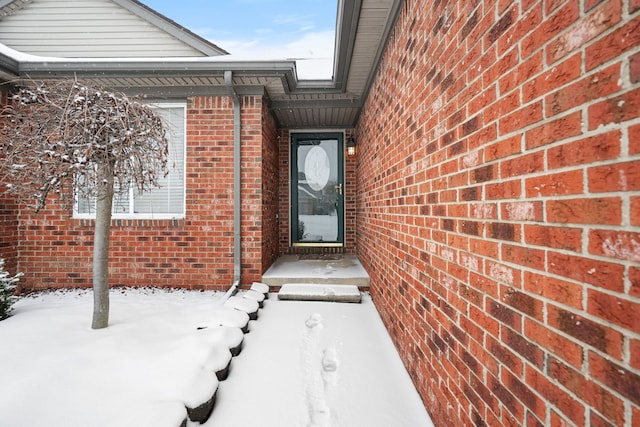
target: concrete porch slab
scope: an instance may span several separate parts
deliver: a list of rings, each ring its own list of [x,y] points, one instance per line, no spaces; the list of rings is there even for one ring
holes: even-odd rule
[[[273,264],[262,276],[262,282],[273,287],[280,287],[287,283],[337,284],[355,285],[359,288],[368,288],[370,284],[370,277],[356,256],[351,254],[332,254],[319,256],[299,255],[286,255],[279,258]]]

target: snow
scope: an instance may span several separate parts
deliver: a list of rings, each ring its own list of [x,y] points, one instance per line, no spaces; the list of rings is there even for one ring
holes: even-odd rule
[[[245,336],[245,345],[242,354],[232,362],[232,371],[228,379],[222,384],[217,403],[210,419],[204,426],[321,427],[425,427],[433,425],[368,294],[364,294],[361,304],[297,301],[280,301],[272,294],[265,303],[258,320],[251,323],[251,332]],[[237,406],[237,396],[242,396],[241,406]]]
[[[217,388],[217,399],[211,418],[203,425],[228,427],[252,425],[269,426],[433,426],[368,295],[364,295],[362,304],[279,301],[272,295],[265,301],[258,320],[249,321],[247,313],[224,306],[224,293],[149,289],[111,290],[111,318],[109,328],[92,331],[89,326],[93,301],[91,291],[60,291],[23,298],[14,305],[14,315],[0,324],[0,425],[64,427],[85,426],[132,426],[177,427],[186,417],[185,405],[195,407],[208,401]],[[215,373],[231,361],[229,379],[218,383]],[[230,349],[241,345],[242,352],[231,360]],[[248,322],[250,333],[242,333]],[[200,425],[189,420],[188,427]]]
[[[303,279],[311,276],[322,283],[324,279],[334,279],[338,280],[343,279],[347,280],[351,278],[369,278],[368,274],[356,257],[348,254],[337,260],[328,262],[320,260],[306,259],[302,259],[295,255],[283,256],[279,258],[269,270],[263,274],[263,279],[271,279],[284,277],[294,279]]]
[[[257,311],[259,307],[259,303],[254,299],[246,298],[239,296],[232,296],[224,303],[225,307],[228,307],[249,313],[253,313]]]
[[[317,80],[330,82],[333,60],[332,58],[324,59],[295,59],[275,55],[270,57],[263,57],[257,58],[253,56],[241,55],[227,55],[192,57],[94,57],[89,58],[75,57],[71,58],[40,56],[18,51],[0,43],[0,54],[22,63],[71,64],[103,64],[110,63],[123,65],[144,63],[153,64],[201,64],[205,63],[214,64],[228,64],[235,67],[240,67],[244,64],[264,64],[269,67],[278,62],[284,66],[295,63],[296,74],[300,80]],[[321,68],[317,68],[320,63]],[[328,75],[326,70],[330,70]]]
[[[251,299],[255,301],[260,305],[265,299],[265,294],[256,290],[252,289],[249,290],[245,292],[244,291],[243,297],[246,298]]]
[[[287,283],[282,285],[278,293],[278,299],[283,300],[293,300],[347,302],[361,302],[361,294],[357,286],[346,284],[322,284],[300,283]]]
[[[259,292],[265,295],[268,293],[270,288],[267,284],[256,282],[254,282],[251,286],[250,290],[254,291]]]
[[[87,62],[100,63],[138,63],[142,62],[157,63],[184,63],[188,62],[199,63],[205,62],[214,63],[220,62],[239,63],[243,62],[252,63],[291,62],[293,60],[282,57],[263,58],[257,59],[241,55],[228,55],[208,56],[186,57],[85,57],[56,57],[42,56],[25,53],[14,49],[4,44],[0,43],[0,53],[17,61],[24,62],[68,63],[83,63]]]

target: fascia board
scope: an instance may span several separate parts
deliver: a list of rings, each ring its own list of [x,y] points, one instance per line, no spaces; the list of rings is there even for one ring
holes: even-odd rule
[[[272,108],[276,110],[281,110],[302,109],[319,107],[326,108],[362,108],[362,100],[358,98],[349,98],[347,99],[325,99],[303,100],[273,100],[271,103]]]
[[[142,96],[148,99],[157,99],[161,100],[174,99],[183,99],[192,96],[227,96],[229,92],[227,87],[223,86],[172,86],[150,87],[126,87],[112,86],[111,89],[132,95]],[[239,96],[268,96],[264,87],[260,86],[235,85],[234,88]]]
[[[228,61],[222,56],[212,58],[193,58],[189,61],[182,58],[169,59],[159,58],[151,59],[111,58],[107,60],[85,59],[72,59],[44,58],[36,60],[24,60],[19,62],[19,76],[27,78],[45,78],[68,77],[72,76],[97,78],[104,77],[125,77],[164,76],[168,77],[224,75],[224,71],[231,71],[237,76],[253,76],[276,77],[281,78],[286,93],[298,92],[312,89],[321,91],[334,89],[330,81],[320,81],[310,87],[307,83],[298,81],[295,61],[286,60],[272,61]]]
[[[369,75],[365,84],[364,89],[361,95],[363,99],[367,99],[380,65],[383,56],[394,28],[402,10],[405,0],[393,0],[393,1],[389,16],[386,23],[381,40],[378,46],[373,64],[369,71]],[[355,120],[356,124],[359,120],[362,110],[360,110],[356,116]]]
[[[336,22],[336,36],[334,52],[334,61],[333,86],[343,91],[346,87],[346,81],[350,68],[361,9],[362,7],[362,0],[338,0],[338,8]]]
[[[125,74],[135,76],[141,74],[156,74],[187,75],[195,73],[206,72],[220,73],[229,70],[242,74],[263,74],[288,73],[295,76],[295,61],[206,61],[201,58],[194,58],[194,60],[185,60],[181,58],[174,60],[159,58],[152,59],[112,58],[105,60],[84,59],[72,60],[65,59],[61,60],[51,60],[44,58],[40,60],[28,60],[19,62],[19,70],[21,74],[27,73],[34,74],[69,73],[88,74],[93,75],[97,73],[103,74]]]
[[[153,10],[136,0],[112,0],[113,2],[135,14],[141,18],[153,24],[207,56],[216,56],[230,54],[227,51],[192,32],[174,21]]]
[[[1,52],[0,53],[0,70],[4,71],[4,72],[17,77],[19,73],[19,62],[15,59]]]

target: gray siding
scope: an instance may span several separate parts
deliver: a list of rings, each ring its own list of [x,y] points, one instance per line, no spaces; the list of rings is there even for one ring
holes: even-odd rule
[[[36,55],[62,57],[170,57],[203,56],[203,53],[128,10],[109,0],[34,0],[22,9],[0,20],[0,42],[16,50]]]

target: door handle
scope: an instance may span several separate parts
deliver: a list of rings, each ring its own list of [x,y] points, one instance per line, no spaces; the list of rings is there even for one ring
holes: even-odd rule
[[[336,184],[334,187],[336,191],[339,195],[343,195],[343,185],[341,182],[340,184]]]

